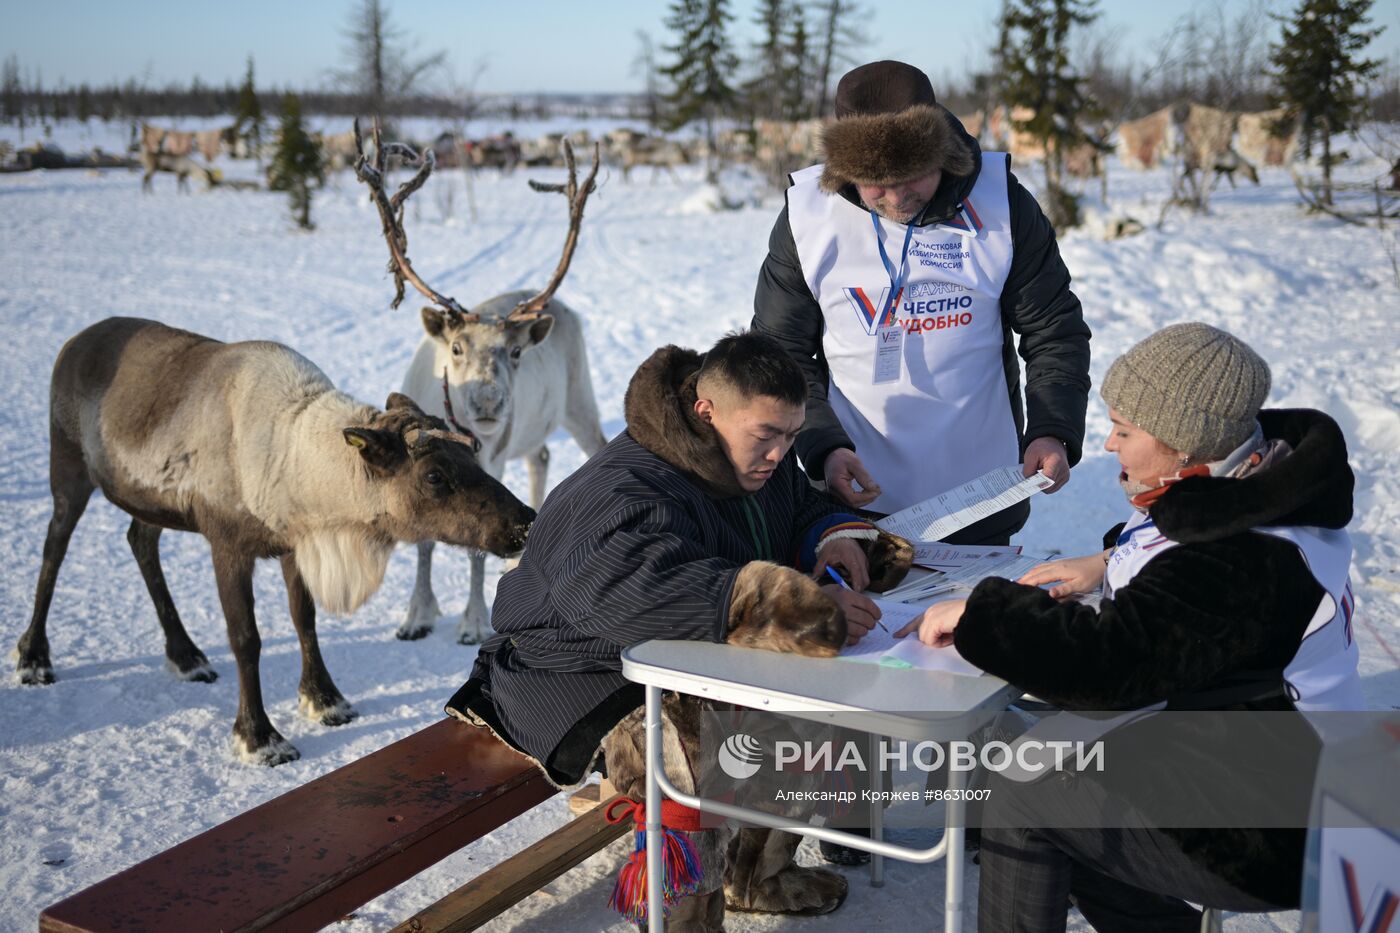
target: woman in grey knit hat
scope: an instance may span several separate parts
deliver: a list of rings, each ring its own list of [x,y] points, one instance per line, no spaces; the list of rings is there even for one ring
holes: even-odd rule
[[[984,579],[967,599],[940,603],[898,633],[937,646],[953,645],[966,660],[1065,710],[1212,710],[1271,711],[1364,709],[1351,630],[1350,543],[1345,528],[1351,517],[1353,481],[1340,428],[1321,411],[1261,409],[1270,387],[1269,367],[1240,339],[1204,323],[1167,326],[1114,361],[1101,388],[1113,426],[1104,448],[1119,458],[1119,482],[1133,507],[1128,521],[1107,532],[1104,552],[1039,565],[1019,581]],[[1200,914],[1186,901],[1239,911],[1281,910],[1299,905],[1310,769],[1287,755],[1316,755],[1316,735],[1281,740],[1243,762],[1203,750],[1195,741],[1113,756],[1151,717],[1106,732],[1114,781],[1080,773],[1076,781],[1018,785],[996,777],[982,835],[979,930],[1063,930],[1071,897],[1096,930],[1197,930]],[[1258,797],[1282,794],[1283,777],[1297,773],[1292,789],[1301,814],[1291,828],[1242,829],[1222,787]],[[1184,799],[1194,803],[1186,823],[1148,820],[1138,808],[1142,800]],[[1097,607],[1076,597],[1099,594]],[[1059,817],[1047,826],[1047,806]]]

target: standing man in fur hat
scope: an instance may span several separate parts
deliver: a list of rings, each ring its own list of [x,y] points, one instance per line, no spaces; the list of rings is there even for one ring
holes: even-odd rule
[[[835,120],[822,131],[826,162],[795,173],[758,279],[753,329],[775,337],[803,367],[809,389],[806,423],[795,444],[806,472],[849,506],[896,512],[1000,466],[1023,461],[1026,476],[1039,469],[1062,486],[1080,457],[1089,384],[1089,333],[1049,223],[1032,195],[1011,174],[1006,153],[984,152],[951,113],[938,104],[926,74],[902,62],[881,61],[859,66],[840,79],[835,98]],[[1021,503],[951,536],[954,543],[1003,544],[1026,522],[1030,505]],[[1021,396],[1017,349],[1026,366],[1025,405]]]

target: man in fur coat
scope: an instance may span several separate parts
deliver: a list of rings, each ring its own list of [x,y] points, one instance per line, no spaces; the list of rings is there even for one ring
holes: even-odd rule
[[[827,657],[874,626],[879,609],[859,593],[808,576],[828,565],[839,569],[856,589],[886,590],[904,577],[913,554],[908,542],[884,534],[811,487],[790,450],[805,417],[806,383],[799,368],[773,340],[748,332],[726,337],[704,355],[672,346],[660,349],[637,370],[624,399],[628,428],[554,490],[543,505],[519,567],[501,578],[493,611],[494,637],[482,646],[470,679],[449,702],[449,711],[489,726],[505,741],[534,759],[559,786],[585,780],[609,732],[608,773],[620,791],[642,798],[641,719],[644,689],[621,676],[621,649],[652,639],[695,639]],[[792,865],[797,836],[745,829],[735,840],[729,883],[735,906],[753,910],[827,912],[842,903],[847,885],[840,876]],[[676,929],[719,930],[725,905],[720,883],[728,834],[709,830],[700,841],[705,872],[701,894],[684,900],[669,917]],[[691,702],[672,697],[665,704],[671,779],[692,790],[690,770],[676,754],[694,754]]]
[[[806,422],[795,444],[805,470],[847,505],[891,514],[994,469],[1023,461],[1026,476],[1039,469],[1061,485],[1080,458],[1087,400],[1090,336],[1050,225],[1031,194],[1013,176],[1007,154],[987,152],[937,100],[926,74],[902,62],[882,61],[859,66],[841,78],[835,96],[835,119],[822,129],[826,162],[794,173],[759,275],[752,328],[780,342],[803,367],[809,387]],[[1022,503],[970,526],[948,540],[957,543],[1005,544],[1029,517],[1029,503]],[[1014,334],[1027,368],[1023,409]]]

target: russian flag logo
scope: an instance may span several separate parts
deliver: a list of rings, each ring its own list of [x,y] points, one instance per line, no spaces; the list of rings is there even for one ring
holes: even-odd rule
[[[1400,900],[1395,893],[1383,887],[1377,887],[1373,893],[1369,904],[1363,904],[1355,868],[1349,860],[1341,858],[1341,865],[1347,898],[1347,904],[1353,930],[1357,933],[1387,933],[1391,928],[1400,904]]]
[[[964,235],[975,237],[983,229],[984,224],[974,207],[970,199],[965,199],[960,206],[957,215],[937,226],[950,228]]]
[[[881,320],[881,313],[886,307],[890,289],[886,286],[877,290],[858,287],[851,287],[843,289],[846,299],[854,310],[867,334],[874,335],[880,327],[894,322],[896,310],[903,293],[902,288],[893,301],[888,303],[888,309]]]

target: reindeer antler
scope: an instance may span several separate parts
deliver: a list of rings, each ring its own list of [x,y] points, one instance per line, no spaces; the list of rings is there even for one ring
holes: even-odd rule
[[[507,317],[513,319],[527,319],[539,316],[541,310],[547,305],[567,273],[578,239],[584,208],[588,197],[596,188],[595,181],[600,165],[600,153],[599,144],[595,142],[592,167],[582,187],[578,185],[575,158],[571,144],[565,139],[564,144],[565,159],[568,170],[568,181],[564,184],[545,184],[530,179],[529,184],[534,191],[563,193],[568,198],[570,223],[561,258],[551,279],[542,291],[517,305]]]
[[[367,185],[380,214],[383,232],[390,251],[389,271],[394,275],[396,293],[390,307],[397,308],[405,297],[404,282],[408,281],[446,314],[465,320],[474,320],[475,316],[468,314],[453,298],[442,295],[425,283],[414,270],[408,257],[406,235],[403,228],[403,205],[407,198],[423,186],[435,166],[435,154],[429,149],[421,155],[403,143],[383,143],[377,118],[373,125],[374,159],[372,165],[364,150],[358,118],[353,123],[357,156],[355,171],[357,178]],[[410,162],[420,162],[420,167],[414,176],[402,184],[391,198],[387,193],[384,180],[386,160],[389,154],[398,154]]]

